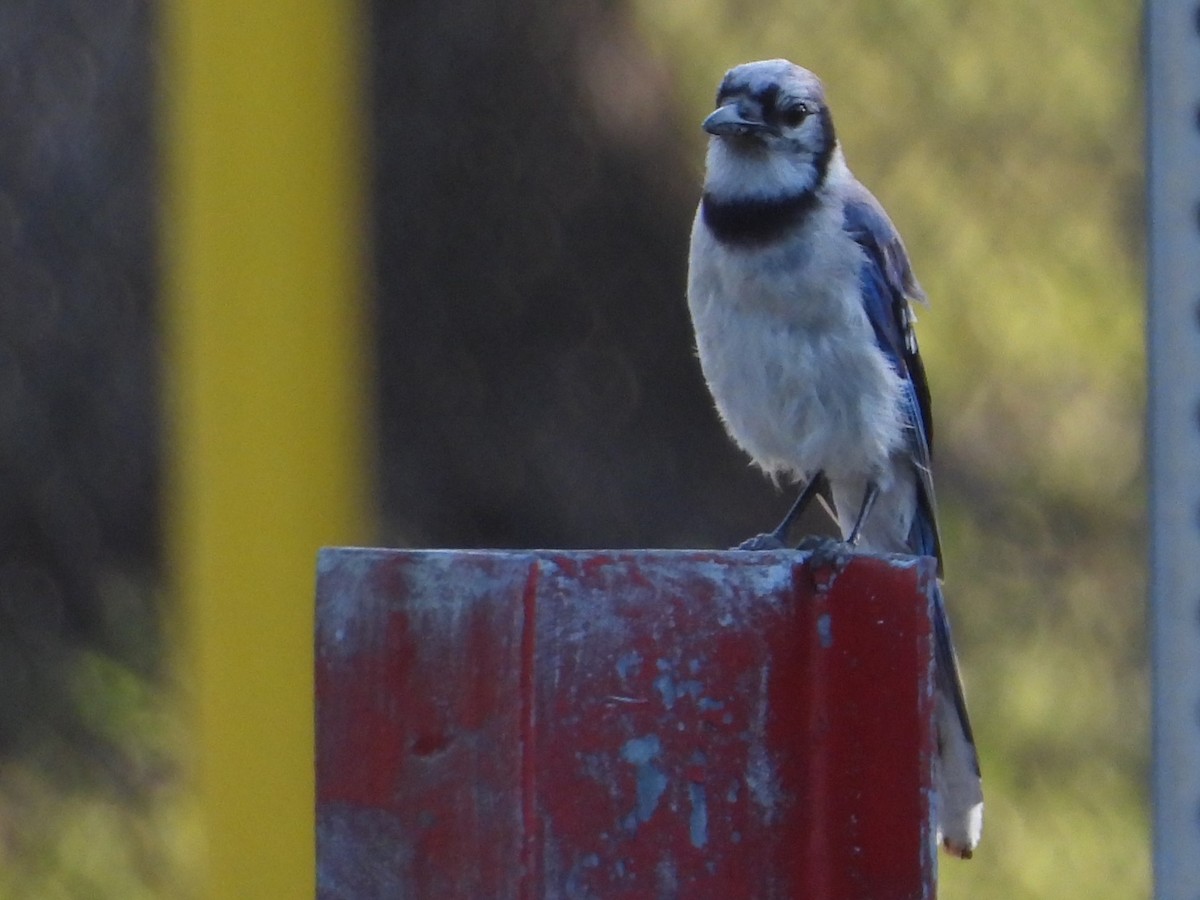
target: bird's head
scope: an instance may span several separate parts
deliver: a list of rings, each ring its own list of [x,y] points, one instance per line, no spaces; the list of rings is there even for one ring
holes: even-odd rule
[[[707,187],[722,193],[751,193],[758,194],[816,188],[821,183],[837,144],[822,85],[815,74],[784,59],[743,63],[725,74],[717,92],[716,109],[704,120],[702,128],[710,134]]]

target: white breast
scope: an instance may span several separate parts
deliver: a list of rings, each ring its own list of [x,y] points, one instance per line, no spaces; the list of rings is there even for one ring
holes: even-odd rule
[[[874,477],[885,490],[890,479],[889,456],[902,445],[903,427],[900,411],[900,380],[877,345],[859,298],[858,274],[863,252],[841,229],[840,209],[818,212],[791,238],[762,248],[730,247],[716,242],[698,214],[693,227],[688,297],[702,368],[719,413],[731,436],[763,470],[775,477],[807,478],[822,469],[833,479]]]

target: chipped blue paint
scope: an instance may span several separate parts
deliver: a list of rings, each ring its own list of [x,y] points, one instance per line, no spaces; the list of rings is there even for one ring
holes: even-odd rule
[[[688,793],[691,806],[691,813],[689,821],[689,832],[692,845],[699,849],[706,845],[708,838],[708,818],[706,796],[704,784],[693,782],[688,784]]]
[[[620,678],[624,681],[628,680],[631,675],[636,675],[640,669],[643,660],[641,654],[633,650],[619,656],[615,664],[616,670]]]
[[[779,777],[775,767],[775,761],[767,749],[765,740],[769,712],[768,695],[768,669],[764,667],[760,670],[756,704],[750,727],[752,738],[747,748],[746,767],[744,778],[749,793],[759,808],[764,822],[769,825],[776,821],[778,800],[781,794]]]
[[[827,649],[832,646],[833,640],[831,618],[829,613],[822,613],[818,618],[816,624],[819,640],[821,647]]]
[[[659,693],[663,703],[668,711],[672,710],[678,695],[674,682],[670,674],[671,666],[668,660],[661,658],[656,660],[655,666],[660,675],[652,682],[655,688]]]
[[[674,683],[670,676],[666,674],[662,674],[655,679],[653,683],[655,688],[660,694],[663,703],[667,710],[672,710],[675,702],[677,698],[677,694]]]
[[[764,821],[769,824],[774,823],[776,812],[776,803],[779,796],[779,784],[772,760],[761,742],[755,741],[748,749],[747,768],[745,778],[748,789],[761,811]]]
[[[672,711],[676,703],[689,696],[696,704],[698,708],[704,711],[715,711],[724,708],[724,703],[704,697],[705,686],[702,681],[692,678],[676,681],[673,676],[673,666],[668,660],[660,658],[654,664],[660,674],[654,679],[653,684],[667,710]],[[702,666],[698,658],[688,661],[687,668],[690,674],[697,674]]]
[[[657,897],[671,897],[679,895],[679,885],[674,860],[670,858],[664,858],[658,864],[655,870],[657,878]]]
[[[731,782],[726,794],[726,801],[730,804],[736,804],[738,800],[741,786],[740,782],[736,780]]]
[[[578,859],[567,875],[565,889],[566,896],[584,896],[586,889],[586,877],[585,870],[594,869],[600,866],[601,862],[599,855],[595,853],[588,853]]]
[[[651,734],[638,738],[631,739],[624,744],[621,751],[622,758],[633,765],[644,765],[661,753],[661,742],[656,735]]]
[[[635,767],[636,799],[636,809],[622,822],[627,828],[636,829],[638,823],[648,821],[657,807],[658,803],[668,784],[668,779],[653,761],[661,754],[661,743],[657,735],[650,734],[642,737],[631,739],[624,744],[621,751],[621,758]]]

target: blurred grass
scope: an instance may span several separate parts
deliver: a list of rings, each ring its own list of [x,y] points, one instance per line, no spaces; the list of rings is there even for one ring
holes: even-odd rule
[[[102,593],[100,609],[107,620],[102,647],[84,647],[56,641],[22,641],[20,634],[8,633],[0,650],[8,660],[5,674],[25,673],[22,693],[35,703],[25,710],[21,742],[0,758],[0,898],[117,900],[166,897],[186,899],[198,895],[201,844],[195,802],[183,773],[190,758],[186,704],[164,655],[157,597],[147,586],[124,578],[110,579]]]
[[[1144,614],[1142,411],[1144,389],[1141,216],[1142,173],[1138,3],[1085,0],[1059,4],[763,2],[748,16],[740,4],[718,0],[682,5],[639,0],[634,4],[647,39],[675,66],[688,121],[700,122],[724,68],[749,59],[784,55],[823,76],[850,165],[885,204],[903,233],[932,304],[918,326],[935,397],[939,494],[944,507],[949,593],[982,755],[988,804],[983,845],[972,863],[942,862],[942,897],[1148,897],[1150,885],[1147,793],[1148,709]],[[699,128],[691,136],[697,169],[703,156]]]

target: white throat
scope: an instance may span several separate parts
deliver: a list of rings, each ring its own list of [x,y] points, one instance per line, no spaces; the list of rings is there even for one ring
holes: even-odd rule
[[[816,168],[814,154],[796,154],[765,150],[758,152],[740,152],[731,148],[725,139],[713,137],[709,142],[706,159],[705,192],[717,200],[764,199],[794,196],[814,188],[820,176]],[[848,174],[839,144],[831,155],[826,176],[826,182],[839,180]]]

